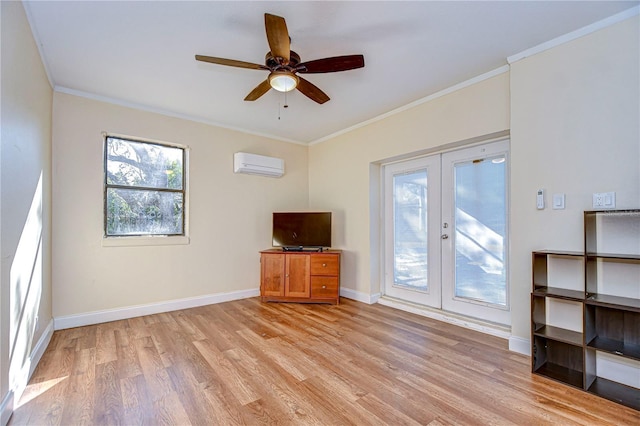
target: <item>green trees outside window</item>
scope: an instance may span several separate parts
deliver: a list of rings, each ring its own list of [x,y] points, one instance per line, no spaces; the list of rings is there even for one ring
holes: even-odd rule
[[[104,192],[105,236],[184,235],[184,221],[185,179],[184,174],[185,152],[183,148],[147,142],[129,140],[117,137],[107,136],[105,146],[105,188]]]

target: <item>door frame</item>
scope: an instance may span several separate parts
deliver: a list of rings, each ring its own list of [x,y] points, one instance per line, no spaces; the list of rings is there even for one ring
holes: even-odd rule
[[[509,272],[510,208],[510,138],[504,136],[494,139],[488,139],[481,141],[453,147],[441,147],[428,152],[417,153],[414,157],[404,155],[402,159],[396,159],[386,162],[380,162],[379,177],[380,181],[379,192],[380,247],[380,261],[379,265],[380,277],[380,296],[395,297],[387,293],[385,279],[388,272],[388,252],[387,242],[389,237],[386,223],[388,215],[386,204],[386,193],[385,176],[387,167],[393,165],[432,156],[442,156],[446,153],[503,142],[507,145],[506,154],[507,167],[506,176],[506,216],[507,236],[505,240],[505,268],[507,291],[505,311],[508,317],[504,322],[495,322],[481,318],[468,315],[469,318],[483,322],[494,324],[498,327],[511,327],[511,305],[510,301],[511,287]],[[443,309],[441,304],[439,308],[418,303],[423,309],[432,310],[441,314],[446,318],[448,314],[466,316],[467,315]],[[440,221],[438,225],[442,225],[442,207],[440,213]],[[438,244],[442,250],[440,235],[438,235]],[[415,302],[405,300],[402,304]],[[442,281],[439,286],[442,288]]]

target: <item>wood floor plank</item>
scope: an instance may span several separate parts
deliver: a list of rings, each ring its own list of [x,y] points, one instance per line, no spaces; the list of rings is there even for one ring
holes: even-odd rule
[[[127,330],[117,329],[119,330],[114,330],[114,339],[116,347],[116,357],[118,378],[123,378],[134,377],[143,373],[139,361],[137,352],[128,334]]]
[[[377,417],[374,413],[356,408],[356,402],[342,396],[340,389],[324,381],[319,376],[315,376],[300,383],[307,388],[311,394],[315,395],[319,402],[322,406],[330,407],[334,414],[340,415],[340,424],[369,425],[382,424],[381,419]]]
[[[263,357],[254,352],[259,358],[252,358],[241,349],[233,351],[226,351],[225,355],[245,380],[249,381],[256,390],[262,397],[258,400],[243,405],[243,415],[249,425],[260,421],[278,418],[280,423],[285,422],[297,423],[301,416],[306,423],[322,423],[311,411],[313,407],[306,401],[302,404],[298,402],[299,398],[296,387],[300,382],[272,359],[271,355],[265,352]],[[269,415],[263,411],[265,407],[269,407]],[[266,376],[272,380],[265,380]]]
[[[530,373],[530,358],[508,351],[505,340],[381,305],[368,305],[345,299],[338,305],[275,303],[261,303],[258,297],[55,332],[8,424],[13,425],[151,424],[156,425],[351,425],[527,425],[640,425],[640,412]]]
[[[153,419],[153,402],[148,394],[147,385],[143,375],[139,375],[134,377],[127,377],[120,379],[120,386],[124,410],[124,414],[123,418],[130,424],[151,424]]]
[[[167,372],[160,355],[157,350],[152,337],[137,338],[134,342],[138,356],[142,372],[146,382],[148,390],[148,394],[153,402],[164,397],[166,395],[174,392],[171,380]]]
[[[419,425],[421,424],[408,416],[396,407],[388,404],[384,401],[381,400],[373,394],[368,394],[358,399],[357,403],[363,407],[366,411],[370,412],[378,418],[381,424],[392,425]],[[425,424],[432,424],[435,419],[433,420]]]
[[[96,366],[96,390],[94,394],[94,403],[93,422],[96,424],[124,424],[124,409],[122,401],[122,395],[117,370],[117,360],[113,361],[98,363]]]
[[[112,323],[107,323],[105,324],[99,324],[96,328],[96,360],[97,364],[100,364],[113,361],[117,361],[118,357],[117,351],[117,347],[115,343],[115,334],[116,326]]]
[[[238,370],[234,368],[224,354],[219,352],[206,340],[193,342],[197,349],[221,378],[223,384],[238,401],[242,405],[258,400],[260,396],[249,382],[242,377]]]
[[[243,406],[242,409],[245,414],[244,415],[247,424],[276,425],[284,423],[283,419],[287,419],[287,417],[272,408],[273,406],[270,402],[259,399]]]
[[[209,402],[211,408],[208,414],[208,419],[214,419],[218,424],[225,425],[237,425],[252,424],[245,421],[241,412],[243,407],[237,403],[229,400],[231,399],[222,393],[216,392],[213,387],[206,385],[203,389],[203,393]]]
[[[64,404],[60,421],[61,424],[90,425],[94,423],[93,415],[95,411],[95,395],[96,393],[94,375],[93,371],[89,373],[73,375],[68,378],[68,389],[64,396]]]
[[[171,392],[164,395],[159,399],[154,401],[153,405],[154,411],[154,419],[152,424],[157,425],[182,425],[186,426],[192,424],[176,392]]]

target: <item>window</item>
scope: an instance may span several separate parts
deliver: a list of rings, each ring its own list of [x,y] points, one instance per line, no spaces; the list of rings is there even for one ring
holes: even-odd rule
[[[104,159],[105,164],[104,195],[104,236],[109,237],[136,236],[185,236],[185,175],[184,171],[186,150],[180,147],[110,136],[106,136]]]

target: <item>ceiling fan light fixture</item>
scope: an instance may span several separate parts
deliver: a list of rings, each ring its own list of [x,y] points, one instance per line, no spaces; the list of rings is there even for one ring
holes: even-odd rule
[[[272,88],[278,91],[283,92],[288,92],[295,89],[297,86],[299,81],[298,77],[294,74],[290,72],[286,71],[273,71],[269,76],[269,82]]]

